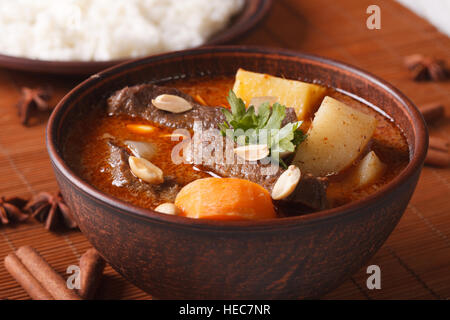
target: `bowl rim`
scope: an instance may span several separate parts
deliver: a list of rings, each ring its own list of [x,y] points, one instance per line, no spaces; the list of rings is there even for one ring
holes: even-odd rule
[[[263,231],[268,229],[296,227],[300,224],[315,224],[358,213],[370,206],[375,205],[377,201],[405,183],[422,168],[428,148],[428,130],[422,115],[415,105],[402,93],[391,84],[370,73],[345,63],[315,55],[307,54],[290,50],[253,46],[239,46],[212,46],[161,54],[132,60],[110,68],[92,76],[76,86],[57,104],[49,119],[46,132],[46,139],[47,149],[55,170],[59,171],[79,191],[94,200],[132,218],[148,223],[156,223],[169,224],[174,227],[217,230],[238,232]],[[362,199],[334,208],[299,216],[251,221],[225,221],[202,219],[194,219],[178,216],[167,215],[133,205],[101,191],[83,180],[67,165],[58,151],[56,134],[59,130],[59,125],[64,119],[72,100],[101,80],[107,79],[127,70],[133,71],[133,67],[150,64],[157,61],[183,57],[220,54],[221,53],[231,53],[277,55],[287,58],[298,58],[321,64],[346,71],[363,78],[385,91],[405,108],[413,131],[415,149],[411,156],[408,165],[392,180],[374,193]]]
[[[100,71],[125,62],[149,57],[149,55],[133,58],[124,58],[108,60],[96,60],[92,61],[78,60],[53,60],[37,59],[20,56],[16,56],[0,53],[0,65],[9,69],[33,72],[42,72],[51,74],[72,75],[89,75],[96,71]],[[210,36],[210,38],[206,40],[204,44],[191,48],[185,50],[224,44],[228,43],[243,36],[260,23],[268,14],[274,0],[258,0],[253,3],[254,0],[245,0],[245,4],[241,12],[237,14],[238,17],[244,15],[241,19],[246,18],[238,23],[232,24]],[[245,17],[249,4],[255,5],[256,9],[254,13],[249,17]],[[156,55],[166,54],[170,52],[168,51]]]

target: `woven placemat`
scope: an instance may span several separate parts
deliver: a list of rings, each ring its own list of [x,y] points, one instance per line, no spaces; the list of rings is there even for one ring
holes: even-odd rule
[[[364,0],[343,0],[339,1],[317,0],[276,0],[268,18],[254,30],[236,43],[280,47],[322,55],[349,63],[369,71],[391,82],[419,105],[438,101],[445,104],[450,115],[450,82],[434,83],[419,83],[411,81],[408,72],[403,65],[403,58],[409,54],[418,53],[450,60],[450,40],[425,21],[392,0],[376,1],[381,9],[381,30],[368,30],[366,26],[366,8],[373,2]],[[382,290],[368,290],[366,284],[367,276],[365,266],[337,289],[327,295],[326,299],[448,299],[450,294],[450,170],[425,167],[413,198],[404,216],[385,244],[369,263],[381,266]],[[20,125],[16,112],[15,105],[19,97],[21,86],[35,86],[45,83],[51,84],[56,91],[54,103],[81,79],[36,75],[19,72],[0,70],[0,106],[2,113],[0,120],[0,195],[29,197],[40,191],[53,191],[57,189],[44,143],[45,120],[26,129]],[[38,223],[30,222],[15,226],[0,226],[0,258],[22,245],[33,245],[63,276],[68,265],[77,264],[79,258],[91,245],[78,230],[57,234],[48,232]],[[150,299],[151,297],[132,285],[108,266],[98,295],[99,299]],[[30,299],[27,295],[14,281],[0,263],[0,299]],[[447,117],[429,129],[433,136],[450,137],[450,121]]]

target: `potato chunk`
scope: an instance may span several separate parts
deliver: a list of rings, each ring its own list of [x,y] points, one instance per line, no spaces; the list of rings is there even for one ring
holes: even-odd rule
[[[298,166],[302,172],[310,173],[316,176],[324,176],[336,174],[348,167],[356,160],[372,137],[378,121],[374,117],[352,108],[339,101],[327,96],[323,101],[316,115],[308,132],[308,137],[298,148],[293,164]]]
[[[315,112],[320,102],[326,93],[326,88],[321,86],[294,80],[289,80],[272,76],[265,74],[251,72],[240,69],[237,72],[233,90],[237,96],[244,100],[247,105],[252,98],[269,96],[272,97],[277,97],[277,102],[288,107],[294,108],[299,120],[304,120]]]
[[[374,151],[370,151],[360,162],[351,176],[351,181],[354,186],[358,188],[366,186],[373,183],[377,180],[381,178],[384,173],[386,169],[386,165],[378,158]]]

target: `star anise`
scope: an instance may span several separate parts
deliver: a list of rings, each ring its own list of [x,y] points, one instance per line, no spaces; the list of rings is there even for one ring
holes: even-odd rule
[[[21,222],[26,220],[29,216],[25,214],[23,210],[27,202],[26,200],[16,197],[7,198],[3,197],[0,197],[0,224],[8,224],[11,222]]]
[[[30,211],[32,216],[33,217],[40,222],[44,222],[46,230],[52,231],[56,230],[59,226],[63,225],[71,229],[78,227],[70,210],[65,203],[62,197],[61,193],[53,194],[46,192],[42,192],[33,197],[25,208]]]
[[[411,71],[413,79],[416,81],[441,81],[446,80],[449,76],[449,72],[446,68],[445,61],[428,57],[418,54],[414,54],[405,58],[405,64],[407,68]]]
[[[32,89],[24,86],[21,90],[21,98],[17,106],[19,116],[23,125],[27,125],[30,118],[33,112],[39,111],[44,112],[51,110],[53,108],[49,105],[49,101],[51,98],[51,88],[42,88]]]

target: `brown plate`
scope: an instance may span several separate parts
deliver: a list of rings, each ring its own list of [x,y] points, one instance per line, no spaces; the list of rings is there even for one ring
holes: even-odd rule
[[[52,61],[38,60],[4,55],[0,54],[0,67],[4,67],[10,69],[25,71],[54,74],[79,75],[89,75],[117,64],[119,64],[129,59],[102,61]],[[243,10],[233,20],[229,27],[212,36],[205,44],[205,46],[221,44],[227,43],[241,36],[248,31],[264,18],[271,6],[272,0],[246,0],[246,4]]]
[[[276,49],[245,47],[211,47],[166,54],[132,61],[109,69],[89,78],[74,89],[57,105],[49,120],[47,132],[47,146],[61,192],[73,212],[82,232],[113,268],[139,287],[158,298],[173,299],[224,299],[228,298],[267,299],[316,298],[335,288],[363,266],[381,246],[398,223],[415,189],[427,151],[428,136],[426,126],[420,113],[411,101],[390,84],[370,74],[348,65],[320,57]],[[100,191],[84,181],[69,167],[62,152],[68,132],[91,111],[94,106],[101,107],[98,100],[125,86],[148,82],[156,82],[179,77],[196,78],[208,76],[233,76],[239,67],[293,79],[313,81],[351,93],[379,107],[391,116],[404,133],[410,149],[410,163],[397,177],[370,196],[340,207],[300,216],[259,221],[229,221],[199,220],[161,214],[148,209],[139,208]]]

